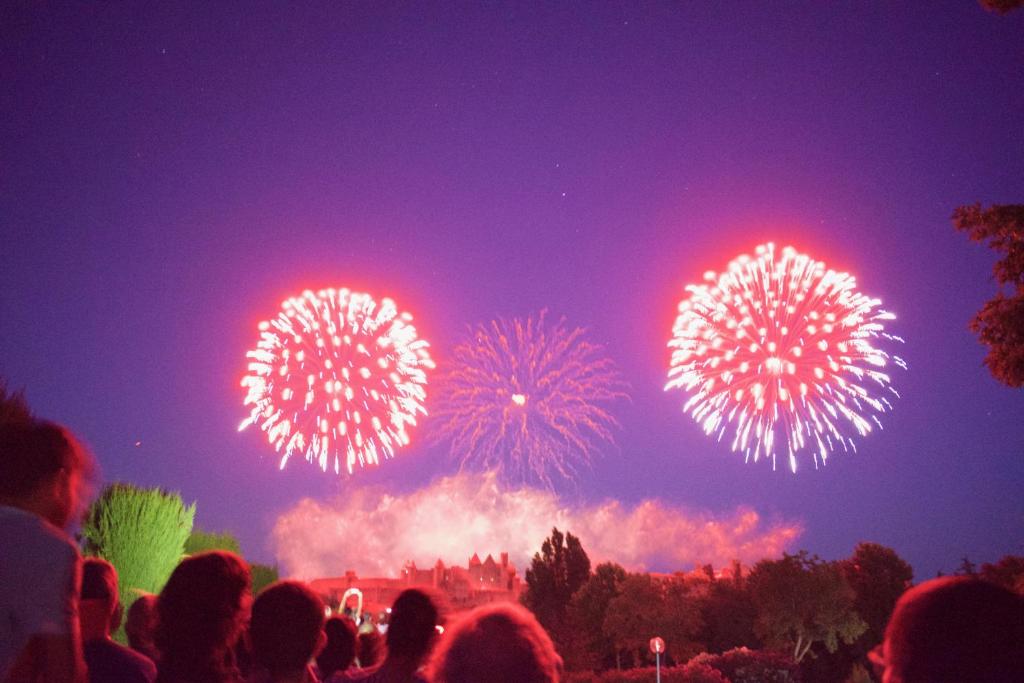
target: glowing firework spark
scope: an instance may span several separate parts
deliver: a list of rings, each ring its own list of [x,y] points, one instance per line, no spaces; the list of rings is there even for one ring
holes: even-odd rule
[[[884,322],[895,317],[879,307],[881,302],[858,293],[854,276],[825,269],[825,265],[787,246],[778,258],[773,243],[757,247],[755,259],[744,255],[731,262],[726,273],[705,273],[707,284],[687,286],[690,297],[681,303],[669,345],[673,350],[666,389],[681,388],[692,394],[683,407],[710,434],[721,438],[731,424],[736,428],[731,450],[744,452],[747,460],[769,455],[775,468],[775,429],[781,429],[787,445],[790,468],[796,472],[796,453],[812,442],[815,467],[838,447],[857,451],[850,432],[866,436],[874,424],[881,428],[877,414],[892,408],[886,394],[898,396],[885,369],[890,362],[905,369],[905,361],[874,346],[877,341],[904,341],[884,332]]]
[[[406,426],[415,425],[417,413],[425,414],[424,403],[428,369],[434,368],[426,341],[417,338],[409,313],[399,313],[392,299],[383,299],[379,304],[368,294],[328,288],[285,300],[276,319],[259,323],[260,339],[255,350],[247,352],[249,373],[240,382],[247,391],[243,405],[251,406],[249,417],[240,424],[239,431],[258,422],[277,452],[282,453],[280,468],[297,451],[326,470],[331,459],[338,474],[342,458],[350,474],[356,462],[378,464],[381,456],[392,457],[395,448],[409,443]]]
[[[612,428],[619,425],[606,406],[624,396],[625,386],[611,360],[602,355],[602,348],[585,340],[584,329],[567,329],[564,319],[553,325],[546,321],[546,311],[535,318],[500,320],[470,328],[470,336],[454,349],[447,371],[441,376],[433,409],[437,441],[450,441],[451,454],[462,466],[493,470],[506,481],[525,482],[533,480],[553,489],[553,475],[568,480],[574,479],[580,465],[588,464],[600,445],[613,443]]]

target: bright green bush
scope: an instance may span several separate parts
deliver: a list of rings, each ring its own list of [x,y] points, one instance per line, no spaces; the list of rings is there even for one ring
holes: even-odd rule
[[[266,587],[279,579],[279,572],[277,567],[260,564],[251,564],[250,569],[252,580],[252,591],[255,596]]]
[[[241,555],[240,543],[236,537],[228,532],[208,532],[197,528],[192,531],[185,542],[184,553],[190,555],[213,550],[222,550]]]
[[[185,505],[180,494],[167,492],[157,488],[144,489],[130,484],[119,483],[108,486],[88,510],[82,532],[85,553],[106,559],[114,565],[119,575],[119,590],[122,603],[126,610],[141,592],[158,594],[183,556],[185,543],[192,530],[196,504]]]

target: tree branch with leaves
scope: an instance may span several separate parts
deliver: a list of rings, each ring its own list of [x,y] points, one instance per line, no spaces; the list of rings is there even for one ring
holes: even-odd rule
[[[795,555],[784,554],[781,560],[763,560],[755,565],[748,579],[752,597],[758,608],[758,617],[754,628],[767,645],[791,650],[794,661],[799,663],[817,642],[823,643],[829,652],[835,652],[840,641],[851,644],[869,627],[854,609],[855,593],[844,577],[838,563],[828,563],[802,551]]]
[[[994,377],[1002,383],[1015,388],[1024,387],[1024,205],[993,205],[985,210],[977,203],[955,209],[952,218],[955,229],[966,232],[973,241],[985,244],[1002,255],[993,268],[994,274],[999,290],[994,298],[987,302],[970,323],[971,329],[977,333],[982,344],[988,347],[985,363]]]

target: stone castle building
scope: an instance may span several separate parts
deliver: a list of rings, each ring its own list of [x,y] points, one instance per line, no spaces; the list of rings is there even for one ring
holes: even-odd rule
[[[342,577],[316,579],[310,582],[311,588],[323,597],[328,604],[337,606],[348,589],[358,589],[363,594],[363,610],[372,613],[382,612],[391,605],[399,594],[407,588],[426,588],[442,595],[452,611],[461,611],[492,602],[517,602],[522,591],[522,583],[514,566],[509,562],[508,553],[502,552],[497,562],[489,553],[482,562],[476,553],[468,560],[467,567],[447,566],[439,559],[430,569],[420,569],[411,561],[406,563],[397,578],[360,578],[350,569]]]

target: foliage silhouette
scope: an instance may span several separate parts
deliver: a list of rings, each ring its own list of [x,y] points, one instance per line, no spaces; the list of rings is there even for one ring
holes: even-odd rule
[[[952,217],[955,228],[967,233],[973,241],[985,244],[1002,255],[993,268],[999,290],[994,298],[986,302],[970,323],[971,329],[977,333],[980,341],[989,349],[984,361],[991,373],[998,381],[1015,388],[1024,387],[1024,205],[995,205],[983,210],[980,203],[956,208]]]

